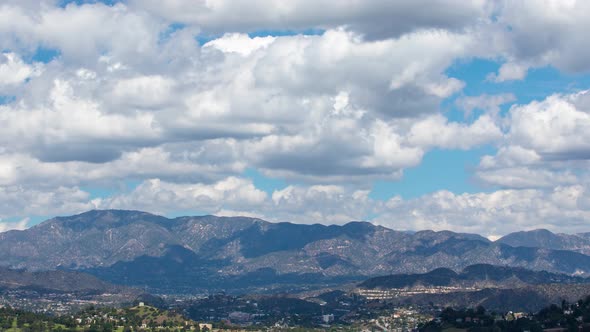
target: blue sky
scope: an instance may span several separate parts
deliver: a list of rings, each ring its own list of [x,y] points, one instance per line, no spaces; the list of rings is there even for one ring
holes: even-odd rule
[[[450,9],[425,16],[419,3],[379,1],[374,3],[322,1],[323,12],[316,11],[317,3],[295,0],[290,7],[271,1],[253,3],[239,0],[229,5],[221,0],[197,4],[190,1],[38,1],[9,1],[0,11],[10,21],[0,29],[0,119],[6,126],[0,137],[0,215],[0,231],[28,227],[56,215],[72,214],[91,209],[137,209],[170,216],[189,214],[249,215],[275,221],[331,224],[363,219],[397,229],[448,229],[496,236],[514,230],[541,228],[571,232],[588,231],[584,226],[590,219],[588,159],[590,153],[590,112],[586,96],[590,85],[590,62],[583,45],[590,9],[584,2],[538,4],[535,0],[515,3],[481,2],[441,2]]]

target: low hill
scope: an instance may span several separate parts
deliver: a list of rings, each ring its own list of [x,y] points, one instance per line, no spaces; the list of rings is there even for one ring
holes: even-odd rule
[[[117,285],[114,285],[103,281],[91,275],[85,273],[72,271],[48,271],[30,272],[22,270],[13,270],[6,268],[0,268],[0,288],[5,289],[33,288],[42,290],[64,292],[68,293],[81,292],[104,293],[114,293],[123,292],[136,293],[139,291]]]
[[[522,268],[515,267],[497,266],[486,264],[477,264],[466,267],[459,273],[454,272],[453,270],[442,268],[421,274],[400,274],[371,278],[359,284],[359,287],[369,289],[381,289],[394,288],[399,289],[416,287],[417,286],[439,286],[492,288],[511,288],[529,285],[554,284],[554,283],[565,284],[577,284],[590,283],[590,279],[542,271],[534,271]]]

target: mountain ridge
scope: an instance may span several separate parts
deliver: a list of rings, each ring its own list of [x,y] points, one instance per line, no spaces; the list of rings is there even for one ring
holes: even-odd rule
[[[69,269],[89,272],[112,282],[126,278],[125,285],[156,287],[162,285],[162,280],[177,280],[181,289],[204,289],[234,284],[241,287],[276,282],[287,285],[297,283],[297,275],[305,283],[313,282],[322,283],[337,280],[362,280],[375,276],[400,273],[423,273],[438,268],[449,268],[457,272],[472,264],[502,265],[569,274],[590,274],[590,257],[576,251],[520,246],[511,246],[500,241],[493,242],[479,235],[446,231],[433,231],[403,232],[366,222],[351,222],[344,225],[273,223],[256,218],[204,216],[168,218],[140,211],[122,210],[93,210],[81,214],[53,218],[26,230],[0,233],[0,249],[6,255],[0,256],[0,266],[33,270]],[[139,271],[133,279],[127,275],[130,270]],[[179,259],[188,263],[178,264]]]

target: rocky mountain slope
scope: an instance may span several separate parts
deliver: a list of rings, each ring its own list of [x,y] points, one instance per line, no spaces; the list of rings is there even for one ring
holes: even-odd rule
[[[438,268],[447,268],[457,271],[474,264],[487,264],[518,267],[570,274],[577,273],[590,273],[590,257],[574,251],[527,247],[514,247],[501,242],[492,242],[478,235],[447,232],[422,231],[414,233],[400,232],[364,222],[352,222],[343,226],[305,225],[286,223],[271,223],[258,219],[242,217],[217,217],[213,216],[168,218],[137,211],[104,210],[87,212],[79,215],[51,219],[27,230],[0,233],[0,266],[33,270],[71,269],[86,271],[109,281],[130,285],[187,289],[209,288],[214,285],[221,288],[278,283],[284,284],[349,280],[362,280],[368,277],[399,273],[423,273]]]

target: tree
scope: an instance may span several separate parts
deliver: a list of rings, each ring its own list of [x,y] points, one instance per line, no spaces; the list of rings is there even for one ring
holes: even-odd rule
[[[478,307],[477,305],[476,311],[476,315],[480,316],[484,316],[486,312],[485,308],[481,305],[479,305]]]

